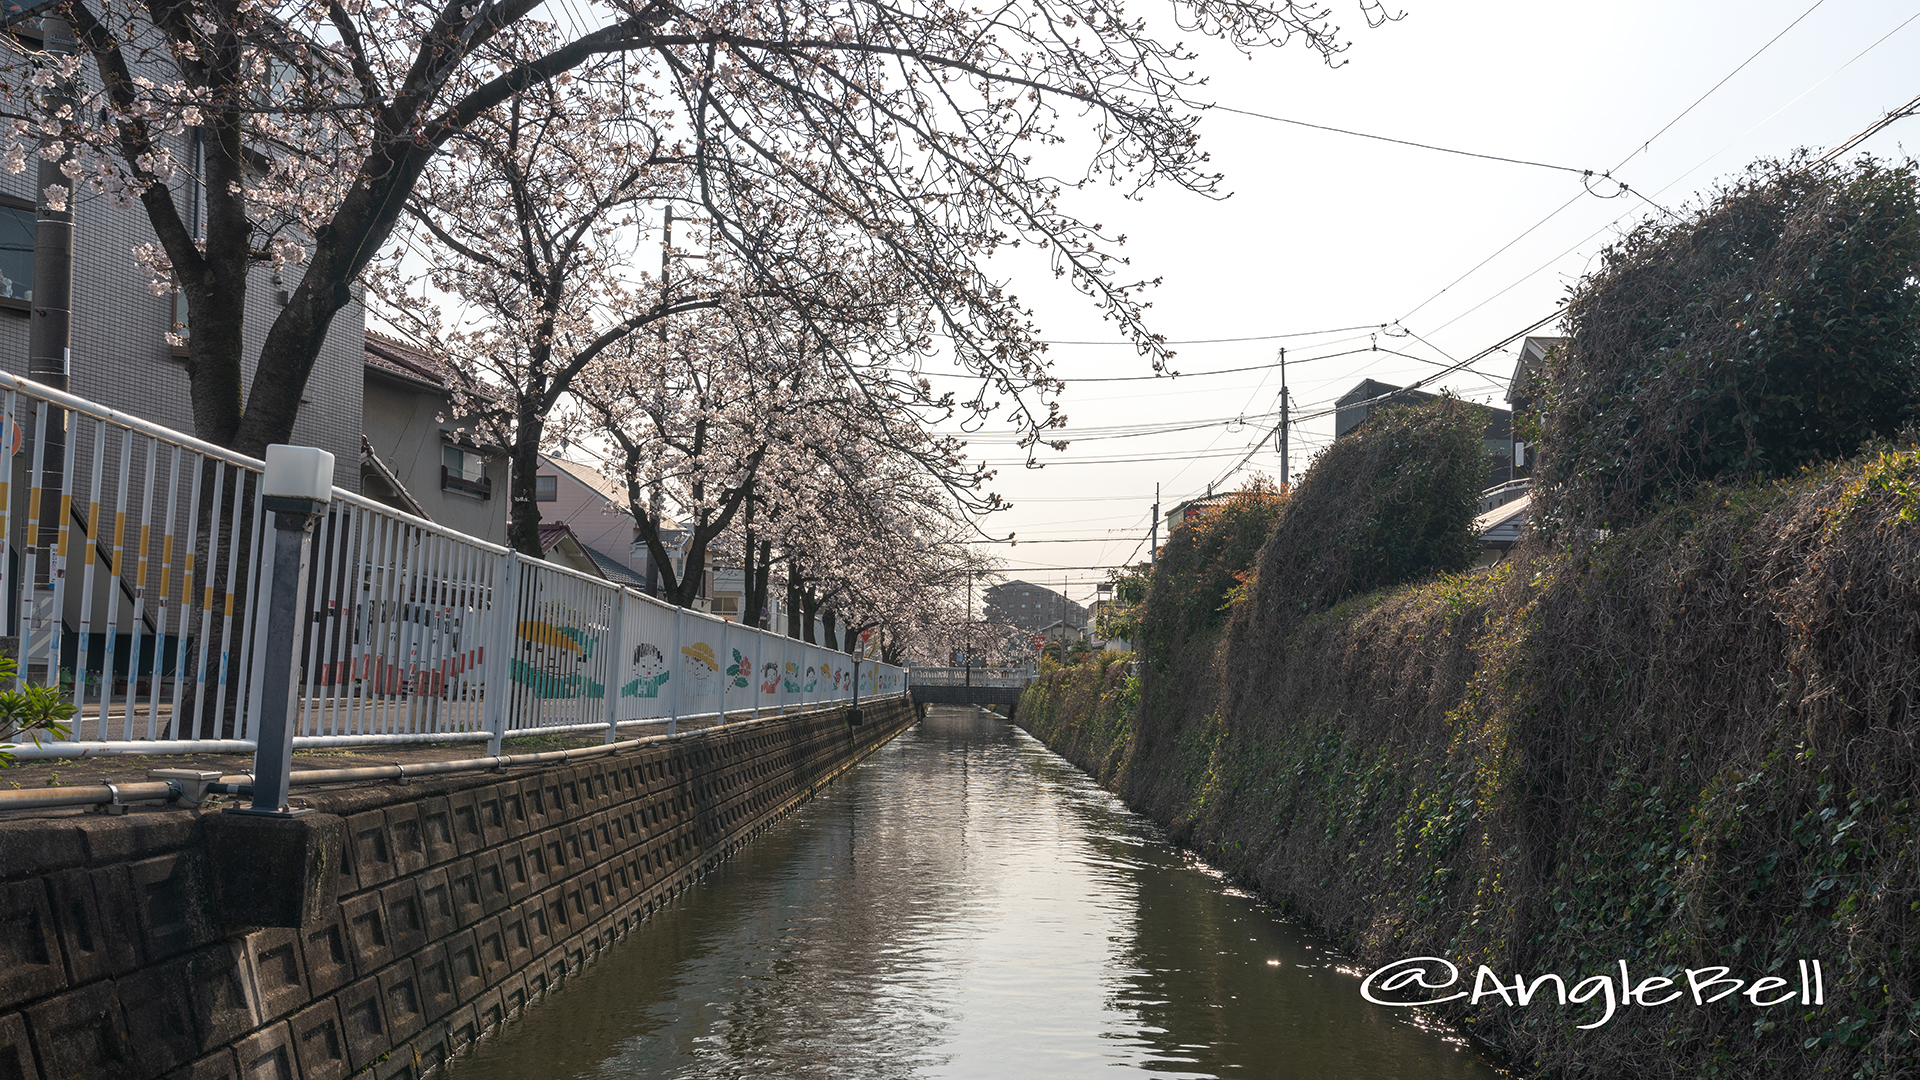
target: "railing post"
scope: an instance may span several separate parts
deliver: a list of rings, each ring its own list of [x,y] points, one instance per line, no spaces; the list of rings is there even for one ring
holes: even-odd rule
[[[674,666],[682,667],[679,678],[669,677],[668,681],[673,689],[667,729],[667,733],[671,735],[677,733],[677,721],[682,702],[682,686],[686,679],[685,666],[681,659],[683,655],[680,651],[684,637],[684,624],[685,608],[676,605],[674,640],[668,651],[669,672]]]
[[[510,712],[511,682],[511,665],[518,607],[518,582],[520,557],[518,551],[509,551],[501,564],[488,605],[483,658],[482,725],[489,734],[488,751],[489,756],[499,756]]]
[[[262,692],[253,704],[257,711],[254,779],[251,805],[240,812],[285,817],[308,811],[288,807],[295,698],[300,688],[298,661],[308,619],[306,597],[313,525],[330,500],[335,457],[322,449],[277,445],[267,447],[265,475],[261,482],[262,510],[273,514],[274,545],[265,644],[260,654],[263,668]]]
[[[605,742],[611,744],[617,741],[616,737],[620,692],[619,679],[625,668],[622,652],[624,648],[624,633],[628,595],[624,587],[616,587],[610,635],[610,647],[605,668],[608,674],[605,685],[606,706],[605,711],[607,727]]]

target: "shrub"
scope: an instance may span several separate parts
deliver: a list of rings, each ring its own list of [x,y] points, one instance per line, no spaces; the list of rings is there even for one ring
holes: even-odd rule
[[[1226,602],[1230,592],[1243,583],[1286,500],[1268,481],[1255,479],[1217,505],[1190,513],[1172,532],[1155,565],[1136,644],[1148,662],[1164,664],[1171,658],[1173,645],[1198,640],[1225,622]]]
[[[1323,610],[1352,595],[1470,566],[1476,550],[1472,527],[1486,466],[1482,441],[1483,417],[1455,400],[1447,399],[1426,406],[1385,408],[1319,455],[1299,484],[1261,554],[1257,572],[1263,612],[1309,613]]]
[[[1891,166],[1867,160],[1847,167],[1792,161],[1761,162],[1713,194],[1699,213],[1684,221],[1648,221],[1606,251],[1601,268],[1577,287],[1568,308],[1569,349],[1555,351],[1542,374],[1542,446],[1536,524],[1620,527],[1654,504],[1673,501],[1701,482],[1785,475],[1804,463],[1850,455],[1874,435],[1889,436],[1914,418],[1920,381],[1920,219],[1914,162]]]

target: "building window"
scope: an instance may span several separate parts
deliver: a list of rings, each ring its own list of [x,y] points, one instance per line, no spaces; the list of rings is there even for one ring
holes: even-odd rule
[[[537,502],[550,502],[557,501],[557,477],[553,475],[537,475],[535,479],[536,483],[535,497]]]
[[[485,500],[491,498],[491,480],[484,475],[484,460],[479,453],[451,444],[443,444],[443,464],[441,472],[441,488],[445,491],[451,491]]]
[[[173,357],[184,357],[188,355],[188,341],[190,337],[189,314],[189,306],[185,294],[176,286],[173,293],[173,310],[168,341]]]
[[[33,294],[33,269],[37,221],[37,214],[32,204],[17,198],[0,196],[0,305],[26,311]]]

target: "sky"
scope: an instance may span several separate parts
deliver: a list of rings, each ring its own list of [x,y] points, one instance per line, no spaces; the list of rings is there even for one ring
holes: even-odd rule
[[[1151,296],[1150,326],[1176,343],[1178,377],[1152,380],[1148,361],[1117,340],[1099,311],[1028,256],[1002,259],[1009,284],[1034,310],[1064,390],[1065,437],[1115,435],[1142,425],[1186,426],[1187,431],[1074,441],[1064,453],[1041,449],[1036,470],[993,422],[973,437],[971,455],[1000,467],[991,487],[1015,505],[983,522],[985,531],[1017,542],[984,545],[1017,577],[1090,599],[1105,567],[1143,558],[1156,483],[1164,511],[1217,483],[1227,491],[1257,472],[1279,477],[1270,418],[1278,403],[1277,349],[1288,349],[1287,381],[1295,414],[1316,412],[1365,377],[1403,385],[1477,353],[1553,312],[1606,244],[1656,209],[1597,179],[1590,195],[1578,173],[1441,153],[1214,110],[1201,120],[1202,143],[1226,178],[1222,201],[1163,187],[1132,203],[1103,190],[1069,192],[1066,209],[1129,236],[1125,249],[1140,277],[1164,279]],[[1206,98],[1225,108],[1566,168],[1607,172],[1673,212],[1755,159],[1839,144],[1920,93],[1920,0],[1754,0],[1748,3],[1404,0],[1403,17],[1370,30],[1353,0],[1330,0],[1351,47],[1332,70],[1299,44],[1249,57],[1174,32],[1162,6],[1135,10],[1202,53]],[[1512,346],[1425,386],[1500,406],[1516,353]],[[1903,158],[1920,143],[1920,116],[1899,120],[1859,148],[1882,158]],[[1295,424],[1289,453],[1295,478],[1332,435],[1332,415]],[[1374,343],[1424,360],[1369,350]]]

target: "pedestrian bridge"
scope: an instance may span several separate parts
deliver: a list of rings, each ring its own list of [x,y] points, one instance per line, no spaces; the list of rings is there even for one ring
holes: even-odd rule
[[[949,668],[912,668],[909,673],[909,685],[914,701],[923,704],[1005,705],[1010,715],[1026,685],[1035,676],[1032,668]]]

